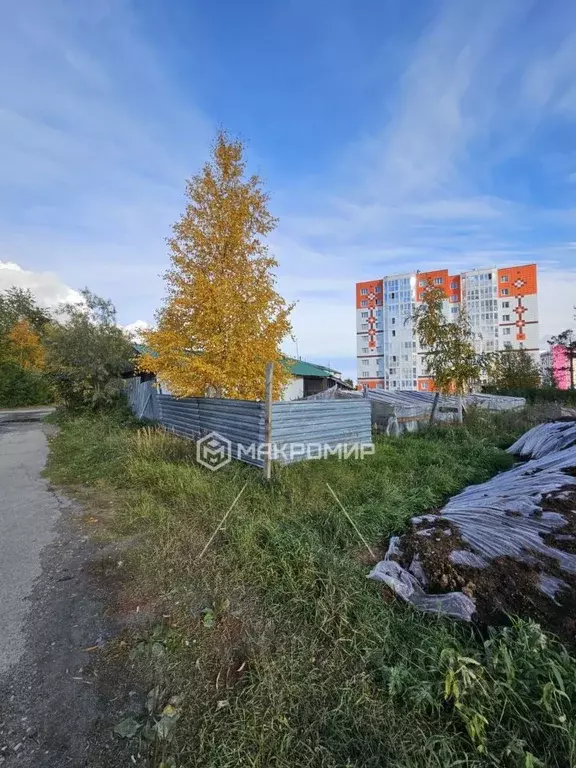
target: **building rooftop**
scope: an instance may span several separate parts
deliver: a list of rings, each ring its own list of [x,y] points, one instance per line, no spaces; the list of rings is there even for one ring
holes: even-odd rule
[[[293,376],[309,376],[325,378],[327,377],[340,378],[340,372],[325,366],[314,364],[300,359],[284,358],[283,362]]]

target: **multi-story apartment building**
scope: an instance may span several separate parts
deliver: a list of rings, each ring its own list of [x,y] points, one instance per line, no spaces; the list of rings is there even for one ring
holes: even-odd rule
[[[445,296],[444,311],[447,318],[456,318],[463,307],[466,311],[475,335],[475,345],[479,353],[499,351],[507,347],[529,350],[537,358],[539,344],[537,290],[537,269],[535,264],[498,269],[494,267],[452,274],[447,269],[402,274],[356,283],[358,385],[389,390],[404,389],[427,391],[433,389],[433,382],[426,374],[425,362],[411,319],[413,310],[422,300],[422,294],[429,283],[442,288]]]

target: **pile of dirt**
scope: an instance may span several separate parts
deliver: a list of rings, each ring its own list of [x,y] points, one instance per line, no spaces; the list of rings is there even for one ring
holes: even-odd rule
[[[525,435],[510,449],[527,456],[536,453],[539,458],[524,462],[481,485],[471,487],[456,496],[441,510],[413,519],[411,528],[403,537],[391,539],[386,556],[373,570],[370,576],[385,583],[398,595],[420,608],[484,624],[507,623],[509,615],[531,617],[563,638],[573,641],[576,628],[576,427],[574,423],[557,422],[538,426]]]

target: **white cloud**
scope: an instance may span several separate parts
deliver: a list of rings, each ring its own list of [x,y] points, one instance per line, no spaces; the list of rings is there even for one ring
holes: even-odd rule
[[[556,111],[576,114],[576,87],[574,83],[574,73],[576,69],[576,31],[566,34],[566,28],[559,31],[556,43],[545,53],[534,56],[534,60],[527,69],[523,82],[524,90],[528,98],[542,108],[547,106]]]
[[[145,321],[141,320],[136,320],[136,321],[120,327],[129,335],[133,342],[138,343],[142,343],[144,339],[142,332],[147,330],[151,327],[149,323]]]
[[[24,269],[14,262],[0,261],[0,292],[13,286],[31,291],[39,305],[49,309],[55,309],[60,303],[69,302],[78,302],[82,301],[81,293],[67,285],[54,272],[36,272]]]
[[[0,81],[0,255],[39,273],[48,266],[74,285],[85,286],[115,302],[121,322],[128,323],[133,317],[151,317],[163,291],[159,275],[166,267],[165,238],[183,206],[184,181],[204,159],[212,133],[212,124],[194,104],[188,82],[185,95],[166,70],[152,45],[140,35],[136,8],[125,0],[104,0],[96,5],[72,3],[67,0],[26,0],[5,10],[0,31],[0,71],[12,73]]]

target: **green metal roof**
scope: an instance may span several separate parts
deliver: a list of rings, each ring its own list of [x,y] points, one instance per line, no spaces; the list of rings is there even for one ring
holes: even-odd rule
[[[133,348],[137,354],[143,355],[144,354],[148,354],[155,358],[158,356],[156,352],[151,349],[151,348],[144,344],[137,343],[133,343]]]
[[[324,366],[319,365],[307,362],[308,361],[285,358],[284,363],[287,367],[291,375],[296,376],[309,376],[325,378],[328,377],[339,377],[339,372]]]
[[[326,378],[331,377],[339,378],[340,374],[336,371],[327,367],[311,363],[303,360],[299,360],[288,358],[283,358],[282,362],[287,368],[290,374],[294,376],[306,376]],[[145,344],[134,343],[133,348],[138,355],[148,354],[154,358],[159,355]]]

